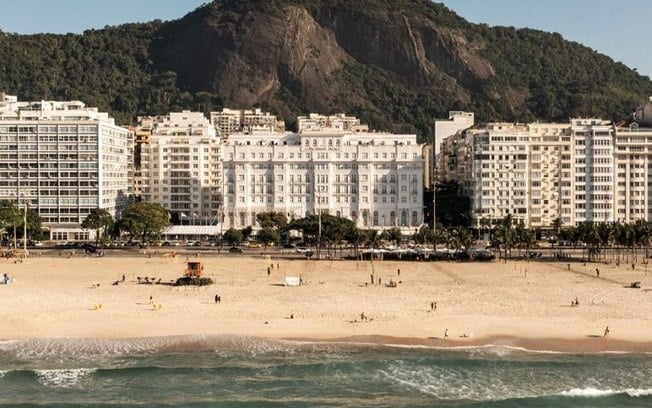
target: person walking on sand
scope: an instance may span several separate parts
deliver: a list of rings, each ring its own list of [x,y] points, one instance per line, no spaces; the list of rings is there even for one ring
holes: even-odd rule
[[[218,303],[219,296],[216,294],[214,298],[215,303]]]
[[[400,278],[400,272],[401,272],[399,267],[397,270],[397,274]]]
[[[445,339],[449,338],[448,333],[448,328],[445,329],[444,337]]]
[[[599,277],[600,277],[600,272],[598,268],[596,268],[596,276]]]
[[[609,333],[610,331],[608,325],[605,329],[603,337],[606,337]]]

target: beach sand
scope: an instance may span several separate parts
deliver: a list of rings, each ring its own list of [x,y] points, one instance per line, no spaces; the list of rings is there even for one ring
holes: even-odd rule
[[[47,257],[29,258],[20,263],[12,259],[0,260],[0,273],[7,273],[15,282],[0,286],[0,339],[20,339],[36,337],[128,338],[195,334],[252,336],[279,339],[297,339],[433,346],[455,346],[497,344],[540,350],[580,351],[652,351],[652,290],[652,270],[646,276],[643,264],[636,268],[595,263],[573,263],[569,270],[566,263],[514,262],[459,263],[455,262],[333,261],[270,259],[274,266],[268,277],[269,260],[263,257],[231,256],[190,258],[204,263],[204,276],[212,278],[215,284],[201,287],[177,287],[158,284],[137,284],[138,277],[171,282],[184,273],[186,257],[141,257]],[[283,286],[285,276],[300,276],[304,284],[298,287]],[[641,281],[641,290],[627,287],[633,281]],[[395,288],[385,286],[390,279],[400,282]],[[369,282],[373,267],[377,284]],[[571,308],[571,302],[577,297],[581,305]],[[595,267],[600,268],[600,278],[595,276]],[[608,325],[610,335],[602,337]],[[112,285],[123,276],[126,281]]]

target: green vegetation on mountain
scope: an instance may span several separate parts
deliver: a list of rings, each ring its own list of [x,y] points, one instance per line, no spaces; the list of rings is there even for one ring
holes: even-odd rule
[[[218,0],[200,7],[177,21],[125,25],[85,31],[82,35],[19,35],[0,32],[0,90],[24,100],[58,99],[79,100],[112,113],[120,124],[132,123],[138,115],[160,114],[183,109],[210,111],[226,107],[241,108],[260,107],[268,109],[292,123],[296,116],[310,112],[355,114],[376,129],[397,132],[417,132],[423,140],[430,140],[432,119],[446,117],[449,110],[474,110],[479,121],[565,121],[572,116],[593,116],[616,120],[630,113],[652,93],[651,79],[582,45],[564,40],[560,35],[535,30],[470,24],[442,5],[425,0]]]

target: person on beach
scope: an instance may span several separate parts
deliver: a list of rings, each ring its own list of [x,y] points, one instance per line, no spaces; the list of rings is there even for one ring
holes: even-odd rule
[[[446,339],[449,338],[448,333],[448,328],[447,327],[444,334],[444,338]]]
[[[216,294],[214,298],[214,302],[217,303],[219,302],[219,296]]]
[[[567,264],[567,270],[570,270],[570,264]]]
[[[397,269],[397,274],[400,278],[400,269],[401,268]]]
[[[600,277],[600,272],[598,268],[596,268],[596,276],[599,277]]]
[[[603,337],[606,337],[609,333],[610,331],[608,325],[605,329]]]
[[[431,305],[431,311],[434,311],[434,302],[431,302],[430,307]]]
[[[270,276],[271,272],[271,268],[269,267],[268,266],[267,271],[268,276]]]

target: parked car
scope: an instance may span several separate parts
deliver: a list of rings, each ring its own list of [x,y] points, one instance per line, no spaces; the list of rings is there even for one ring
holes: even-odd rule
[[[296,246],[290,243],[287,243],[283,245],[283,248],[290,249],[294,249],[295,247]]]
[[[249,242],[247,245],[248,248],[259,248],[262,246],[258,243],[252,242]]]
[[[241,253],[244,251],[241,248],[237,247],[231,247],[230,249],[229,247],[229,252],[232,253]]]
[[[304,247],[297,247],[296,250],[297,253],[306,253],[308,250],[308,248]]]
[[[97,252],[97,247],[93,244],[89,243],[85,243],[80,246],[81,250],[82,249],[88,254]]]

